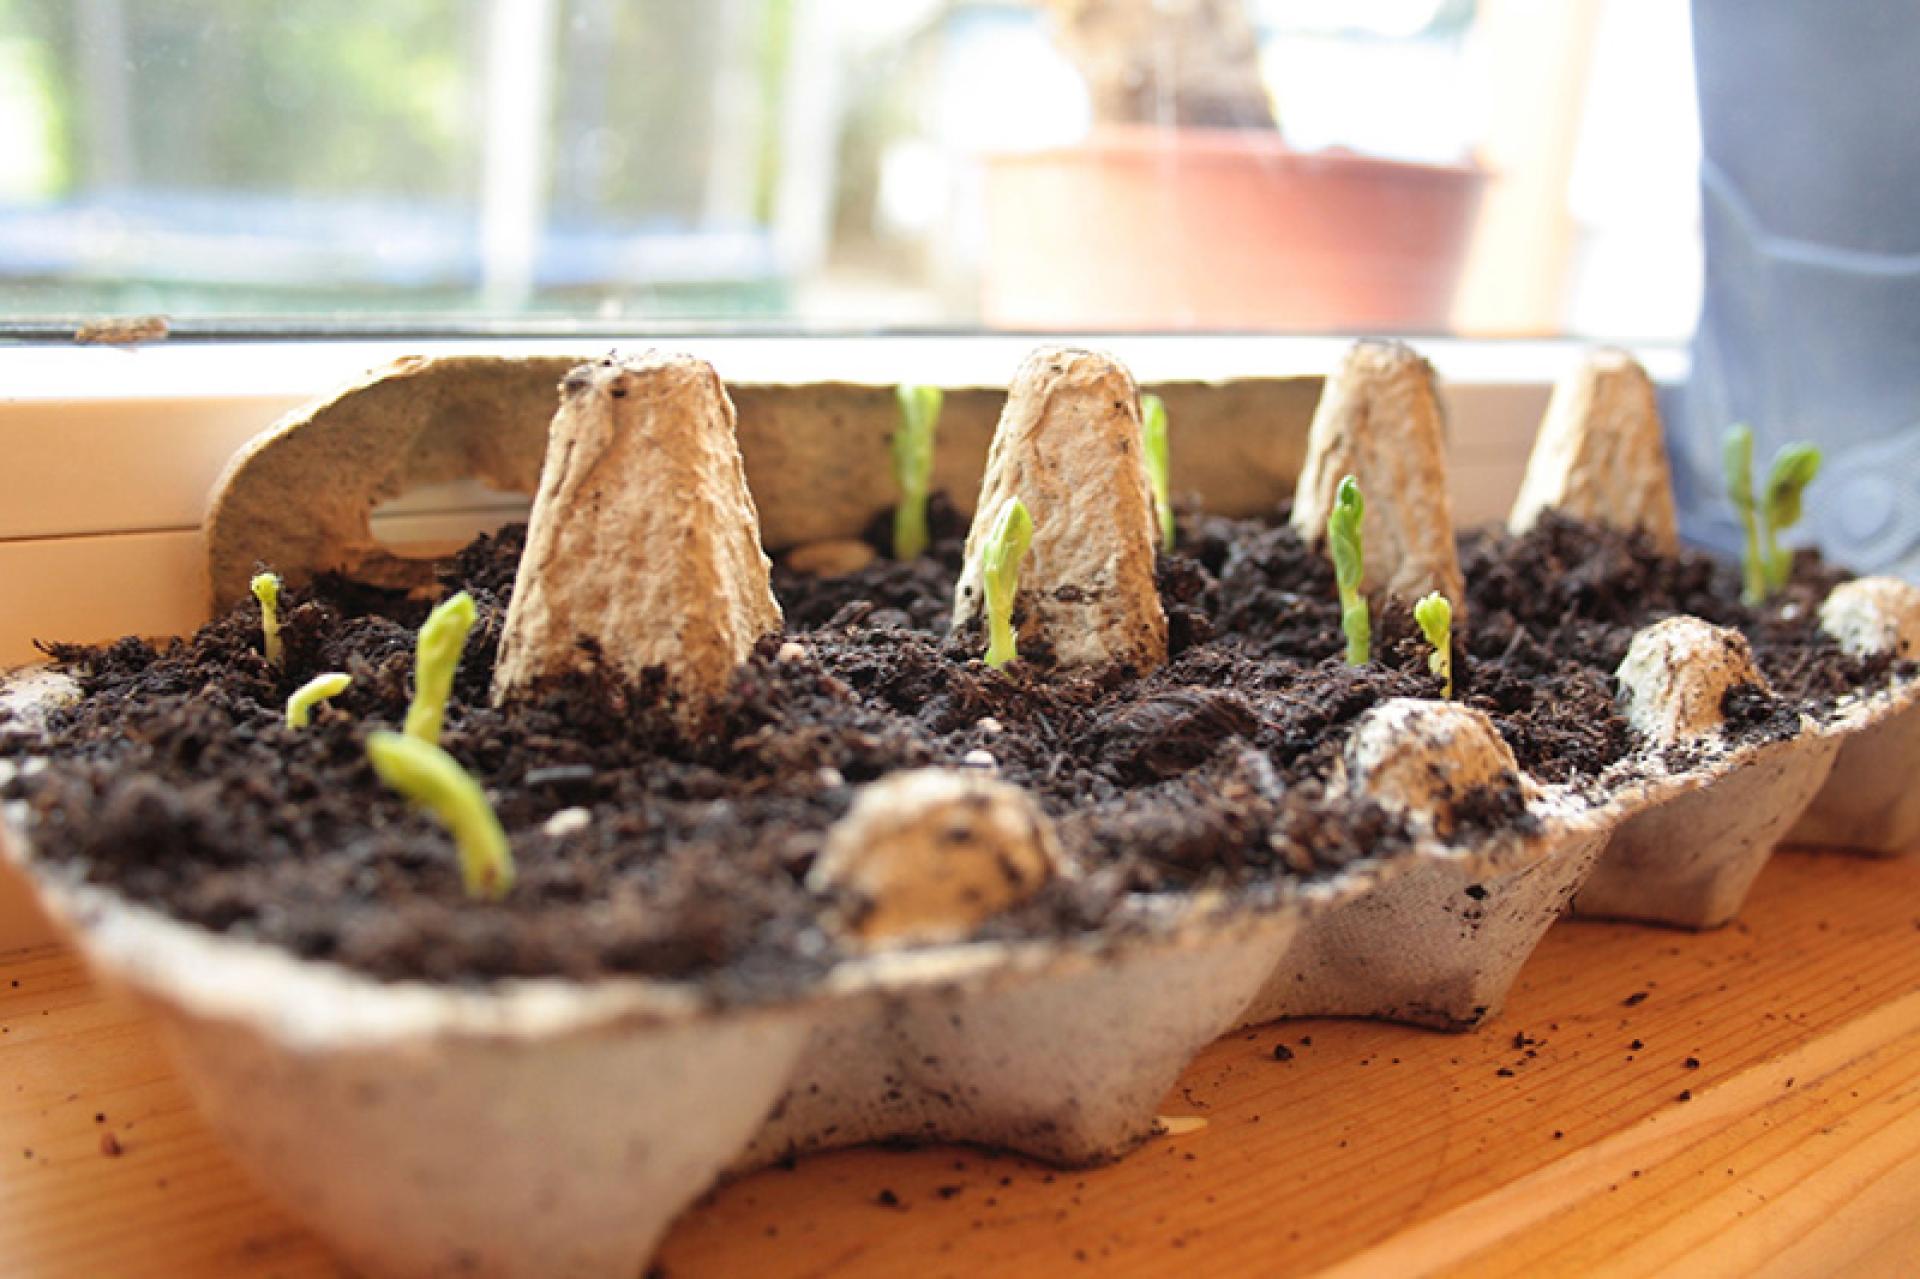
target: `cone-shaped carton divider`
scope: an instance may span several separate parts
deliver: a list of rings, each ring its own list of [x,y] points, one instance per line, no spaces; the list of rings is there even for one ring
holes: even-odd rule
[[[1010,499],[1020,499],[1033,521],[1033,539],[1019,578],[1014,610],[1021,638],[1048,642],[1058,662],[1074,666],[1125,664],[1143,672],[1166,662],[1167,623],[1154,580],[1156,525],[1151,487],[1144,461],[1137,389],[1128,370],[1107,356],[1080,350],[1041,348],[1028,357],[1017,374],[995,433],[956,592],[953,625],[958,633],[987,620],[981,558],[995,516]]]
[[[547,678],[601,664],[636,682],[649,667],[665,667],[669,684],[692,711],[719,694],[758,638],[779,628],[782,616],[769,586],[769,567],[735,439],[733,407],[711,366],[690,357],[650,354],[636,360],[611,358],[575,369],[565,380],[502,638],[493,691],[501,702]]]
[[[1343,477],[1354,475],[1365,498],[1363,593],[1383,593],[1410,604],[1434,590],[1448,597],[1457,624],[1465,621],[1465,595],[1455,542],[1445,458],[1445,429],[1430,365],[1401,343],[1364,341],[1353,346],[1326,383],[1310,427],[1306,459],[1296,489],[1292,521],[1304,540],[1317,546],[1327,539],[1327,522]]]
[[[1534,526],[1543,510],[1552,508],[1582,520],[1646,533],[1661,553],[1673,553],[1678,545],[1674,500],[1655,386],[1642,367],[1626,351],[1607,349],[1594,352],[1557,384],[1532,449],[1525,477],[1509,519],[1509,530],[1519,536]]]

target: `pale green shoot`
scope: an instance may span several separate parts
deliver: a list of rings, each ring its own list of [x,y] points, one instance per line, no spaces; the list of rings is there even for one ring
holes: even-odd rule
[[[283,648],[279,620],[279,600],[282,582],[273,572],[262,572],[253,576],[249,588],[261,606],[264,655],[269,664],[278,667],[282,662]]]
[[[982,556],[981,578],[988,615],[989,643],[985,658],[987,665],[997,669],[1017,659],[1017,643],[1012,616],[1021,565],[1031,545],[1034,529],[1030,513],[1017,496],[1004,501],[995,517]]]
[[[900,496],[894,515],[893,550],[895,559],[908,562],[924,553],[929,545],[927,505],[933,467],[936,432],[944,397],[940,387],[901,385],[896,388],[902,423],[891,439],[894,475]]]
[[[284,722],[289,729],[302,729],[308,727],[312,710],[318,703],[333,698],[346,690],[353,681],[349,675],[339,672],[330,672],[315,677],[304,684],[287,699]]]
[[[1429,657],[1429,670],[1443,680],[1443,698],[1451,699],[1453,695],[1453,683],[1450,646],[1452,613],[1450,602],[1444,594],[1435,591],[1422,598],[1414,607],[1414,617],[1423,635],[1433,650]]]
[[[449,755],[438,746],[404,734],[378,730],[368,736],[367,751],[374,770],[384,783],[430,813],[452,834],[458,851],[463,884],[469,897],[490,900],[502,900],[514,883],[515,868],[508,840],[480,785]]]
[[[1818,473],[1822,462],[1822,453],[1816,446],[1802,442],[1786,444],[1775,456],[1770,467],[1763,503],[1766,579],[1770,593],[1784,589],[1791,575],[1792,552],[1778,545],[1777,534],[1798,523],[1802,514],[1802,494]]]
[[[1342,615],[1342,628],[1347,640],[1346,661],[1349,665],[1365,665],[1370,657],[1370,617],[1368,603],[1359,590],[1364,574],[1363,540],[1364,498],[1354,477],[1350,475],[1342,478],[1328,522],[1329,545],[1334,564]]]
[[[1753,433],[1747,425],[1735,425],[1729,429],[1723,443],[1723,460],[1728,496],[1742,522],[1744,537],[1742,600],[1750,606],[1757,606],[1765,600],[1766,590],[1758,515],[1755,505],[1752,484]]]
[[[1160,530],[1162,549],[1170,553],[1174,547],[1176,532],[1170,493],[1170,455],[1167,414],[1163,400],[1158,395],[1144,394],[1140,397],[1144,455]]]
[[[438,744],[461,652],[477,615],[473,599],[464,590],[442,602],[433,610],[419,632],[416,646],[415,687],[403,728],[407,735],[432,745]]]
[[[1753,434],[1749,426],[1737,425],[1728,430],[1722,449],[1728,496],[1742,522],[1744,537],[1742,602],[1754,608],[1786,586],[1791,573],[1792,553],[1778,544],[1778,534],[1801,520],[1803,492],[1818,474],[1823,455],[1817,447],[1804,443],[1790,443],[1775,454],[1761,499],[1756,501],[1752,480]]]

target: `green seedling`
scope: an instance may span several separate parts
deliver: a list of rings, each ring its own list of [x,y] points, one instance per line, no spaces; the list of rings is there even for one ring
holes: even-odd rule
[[[1796,525],[1802,517],[1802,498],[1804,491],[1819,473],[1823,453],[1815,446],[1801,441],[1785,445],[1775,456],[1770,467],[1763,501],[1766,578],[1770,594],[1785,589],[1791,574],[1793,556],[1791,551],[1778,545],[1778,533]]]
[[[333,698],[346,690],[353,681],[346,673],[330,672],[315,677],[303,685],[288,698],[285,711],[285,724],[290,729],[302,729],[309,726],[312,709],[320,702]]]
[[[1765,597],[1765,579],[1761,562],[1761,543],[1752,486],[1753,433],[1746,425],[1735,425],[1727,432],[1723,445],[1723,462],[1729,498],[1742,522],[1745,540],[1743,559],[1743,601],[1750,605],[1758,605]]]
[[[1335,571],[1342,613],[1341,624],[1347,641],[1346,662],[1350,665],[1365,665],[1370,657],[1370,616],[1367,602],[1360,592],[1364,571],[1362,530],[1365,506],[1364,498],[1354,477],[1349,475],[1342,479],[1328,521],[1328,538]]]
[[[452,834],[458,851],[463,884],[470,898],[501,900],[513,886],[515,869],[508,840],[480,785],[449,755],[435,744],[404,734],[376,730],[367,740],[367,753],[377,775],[388,786],[430,813]]]
[[[282,662],[283,648],[279,620],[279,600],[282,582],[273,572],[262,572],[252,576],[250,588],[261,607],[264,656],[269,664],[278,667]]]
[[[416,647],[414,694],[405,719],[404,730],[407,735],[434,746],[438,744],[461,652],[477,615],[473,599],[464,590],[442,602],[433,610],[419,632]]]
[[[1170,456],[1167,413],[1162,398],[1152,394],[1143,394],[1140,401],[1141,407],[1144,455],[1160,529],[1162,549],[1170,553],[1174,549],[1176,530],[1170,492]]]
[[[1756,501],[1752,480],[1753,435],[1749,426],[1737,425],[1729,429],[1722,449],[1729,498],[1743,523],[1744,541],[1742,602],[1757,607],[1787,584],[1792,568],[1792,553],[1778,544],[1778,534],[1801,520],[1803,492],[1818,474],[1823,455],[1817,447],[1804,443],[1790,443],[1777,452],[1769,469],[1765,490]]]
[[[1414,617],[1423,635],[1434,651],[1429,655],[1429,670],[1443,680],[1443,698],[1451,700],[1453,693],[1450,638],[1451,634],[1452,608],[1446,596],[1436,591],[1422,598],[1414,607]]]
[[[926,551],[930,541],[927,519],[927,506],[933,466],[936,431],[944,397],[940,387],[901,385],[896,388],[902,422],[892,438],[892,462],[900,499],[894,514],[893,547],[895,559],[905,561],[915,559]]]
[[[1017,643],[1012,616],[1021,565],[1031,545],[1034,529],[1030,514],[1018,497],[1006,499],[995,517],[983,552],[981,577],[988,615],[989,643],[985,658],[987,665],[997,669],[1017,659]]]

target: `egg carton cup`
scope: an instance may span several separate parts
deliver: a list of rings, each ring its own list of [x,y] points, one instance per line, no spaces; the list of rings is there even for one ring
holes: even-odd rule
[[[967,953],[909,953],[866,960],[845,979],[857,992],[819,1011],[783,1095],[732,1167],[744,1171],[810,1151],[887,1140],[965,1142],[1014,1151],[1067,1167],[1114,1160],[1154,1134],[1158,1105],[1195,1053],[1234,1025],[1241,1010],[1281,962],[1302,920],[1365,883],[1360,874],[1341,885],[1320,885],[1263,912],[1070,962],[1071,944],[975,948]],[[996,972],[994,981],[957,981],[965,964]]]
[[[1584,888],[1573,899],[1577,914],[1698,929],[1717,928],[1733,920],[1773,850],[1786,841],[1893,854],[1913,845],[1920,806],[1911,798],[1911,779],[1920,764],[1920,679],[1900,674],[1889,686],[1845,701],[1821,720],[1802,714],[1798,732],[1782,739],[1727,746],[1667,778],[1641,801],[1641,811],[1620,823]],[[1827,603],[1845,603],[1861,626],[1841,639],[1850,645],[1864,629],[1875,647],[1902,644],[1901,628],[1920,624],[1920,591],[1889,579],[1859,579],[1836,590]],[[1726,681],[1761,678],[1750,666],[1694,688],[1696,703],[1717,705]],[[1641,632],[1635,642],[1673,628],[1713,631],[1695,619],[1672,619]]]
[[[1839,743],[1830,773],[1785,837],[1785,843],[1887,856],[1920,852],[1920,706],[1920,677],[1909,677],[1846,708],[1820,730]]]
[[[1601,815],[1559,800],[1537,815],[1541,828],[1530,834],[1498,836],[1483,846],[1464,849],[1442,844],[1425,844],[1368,888],[1304,920],[1285,960],[1242,1015],[1241,1025],[1254,1025],[1285,1017],[1342,1016],[1373,1018],[1444,1030],[1466,1031],[1497,1014],[1525,962],[1590,871],[1610,829]]]
[[[33,875],[43,902],[102,979],[154,1015],[178,1070],[201,1111],[257,1181],[358,1269],[372,1274],[637,1275],[673,1217],[712,1181],[764,1120],[806,1042],[809,1018],[803,1009],[711,1011],[694,992],[656,983],[517,982],[480,994],[409,983],[384,985],[266,947],[203,933],[92,887],[36,873],[16,827],[5,834],[6,855]]]
[[[1637,799],[1620,801],[1624,819],[1613,830],[1588,879],[1572,899],[1573,912],[1578,915],[1702,930],[1720,927],[1734,919],[1769,857],[1827,779],[1842,738],[1817,731],[1809,721],[1794,738],[1736,748],[1699,766],[1646,784]]]

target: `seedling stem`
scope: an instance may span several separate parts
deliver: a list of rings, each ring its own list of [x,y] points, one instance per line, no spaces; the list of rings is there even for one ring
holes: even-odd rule
[[[995,517],[983,555],[981,577],[988,614],[989,644],[985,657],[987,665],[997,669],[1017,659],[1017,641],[1012,616],[1021,565],[1031,545],[1034,529],[1030,513],[1018,497],[1010,497],[1003,504]]]
[[[1806,443],[1791,443],[1781,448],[1772,461],[1761,500],[1756,502],[1752,481],[1753,433],[1745,424],[1729,428],[1722,448],[1728,496],[1742,522],[1744,537],[1742,602],[1756,608],[1788,584],[1792,567],[1792,552],[1778,545],[1778,532],[1792,527],[1802,516],[1802,493],[1818,474],[1822,458],[1819,448]]]
[[[1429,656],[1429,670],[1443,680],[1443,698],[1451,699],[1453,695],[1453,680],[1451,664],[1451,605],[1446,596],[1438,591],[1426,595],[1414,607],[1415,620],[1433,651]]]
[[[303,729],[309,725],[312,708],[320,702],[332,698],[343,692],[352,682],[350,675],[339,672],[330,672],[315,677],[304,684],[288,698],[285,711],[285,723],[289,729]]]
[[[1359,590],[1364,574],[1363,540],[1362,533],[1365,507],[1364,498],[1354,477],[1348,474],[1340,483],[1328,522],[1329,546],[1334,563],[1342,616],[1342,628],[1346,638],[1346,662],[1350,665],[1365,665],[1370,658],[1370,617],[1368,603]]]
[[[462,591],[442,602],[430,614],[419,633],[416,645],[415,691],[405,719],[404,730],[407,735],[432,745],[438,745],[461,651],[476,618],[476,607],[469,593]]]
[[[283,652],[278,613],[281,579],[273,572],[262,572],[253,576],[250,582],[250,589],[260,604],[262,620],[263,652],[268,663],[276,667],[281,665]]]
[[[1173,551],[1176,535],[1175,519],[1170,497],[1170,454],[1167,413],[1163,400],[1157,395],[1145,394],[1141,396],[1141,407],[1144,454],[1160,528],[1162,551]]]
[[[514,885],[515,869],[508,840],[480,785],[449,755],[438,746],[404,734],[378,730],[368,736],[367,755],[382,782],[428,811],[452,834],[458,851],[464,888],[470,898],[500,901]]]
[[[902,422],[892,438],[892,459],[900,500],[895,509],[893,538],[894,558],[901,561],[913,560],[925,552],[930,542],[927,519],[927,503],[934,458],[934,444],[944,396],[940,387],[901,385],[897,390]]]

